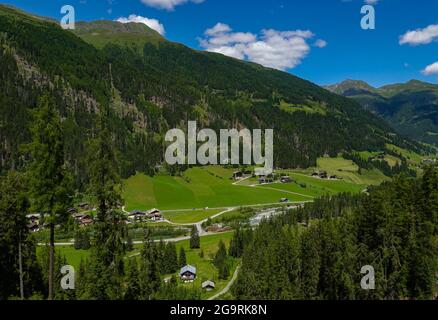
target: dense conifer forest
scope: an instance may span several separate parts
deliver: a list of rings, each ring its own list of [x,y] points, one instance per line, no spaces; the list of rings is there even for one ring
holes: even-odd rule
[[[143,225],[143,240],[135,248],[127,226],[122,193],[124,179],[138,172],[154,175],[158,166],[163,165],[164,134],[170,128],[184,128],[189,119],[216,130],[223,128],[275,128],[275,165],[282,168],[307,168],[315,165],[319,156],[337,156],[342,152],[362,168],[378,168],[393,180],[355,195],[326,196],[262,222],[258,228],[240,224],[233,232],[229,247],[221,240],[210,259],[220,281],[229,279],[236,260],[241,266],[230,294],[236,299],[432,299],[437,295],[438,237],[438,169],[433,166],[426,168],[417,178],[404,161],[392,169],[378,163],[362,161],[355,152],[385,150],[388,144],[422,153],[427,147],[395,134],[384,121],[365,111],[356,103],[289,74],[215,54],[198,52],[155,36],[151,42],[130,46],[111,43],[96,47],[82,39],[94,30],[86,25],[77,34],[63,30],[53,22],[0,5],[0,299],[99,300],[195,300],[203,298],[201,288],[183,286],[174,275],[188,262],[185,249],[152,238],[151,226]],[[62,290],[60,269],[69,262],[55,247],[56,234],[73,232],[76,249],[89,251],[88,257],[80,262],[74,290]],[[85,195],[93,205],[94,224],[90,232],[70,228],[71,216],[68,212]],[[47,245],[41,245],[29,229],[27,215],[36,212],[42,213],[43,225],[48,234]],[[373,266],[376,274],[376,290],[367,291],[360,288],[362,266]],[[188,231],[188,249],[203,249],[203,239],[197,226]]]

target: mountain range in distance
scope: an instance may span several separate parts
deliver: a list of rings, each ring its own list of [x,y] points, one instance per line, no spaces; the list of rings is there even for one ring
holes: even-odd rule
[[[125,24],[113,21],[78,22],[75,30],[64,30],[56,23],[48,19],[35,16],[0,4],[0,115],[4,122],[0,129],[0,171],[6,171],[19,165],[21,157],[19,146],[29,142],[30,110],[35,109],[42,92],[49,92],[57,104],[64,126],[67,157],[77,177],[86,176],[87,143],[98,126],[98,114],[102,106],[109,106],[109,124],[113,133],[112,141],[120,156],[122,177],[128,177],[138,172],[153,173],[156,167],[163,163],[164,136],[170,128],[184,128],[189,120],[216,131],[223,128],[275,129],[275,165],[284,168],[306,168],[316,166],[318,157],[329,156],[336,157],[341,153],[367,151],[384,152],[389,144],[425,155],[429,148],[400,135],[380,117],[363,109],[356,101],[331,92],[291,74],[214,53],[195,50],[181,44],[169,41],[145,25],[133,23]]]
[[[438,85],[415,80],[404,83],[388,85],[376,88],[363,81],[355,80],[347,80],[338,84],[327,86],[325,88],[332,92],[351,98],[358,102],[366,109],[382,117],[400,134],[419,141],[437,146],[438,144]]]

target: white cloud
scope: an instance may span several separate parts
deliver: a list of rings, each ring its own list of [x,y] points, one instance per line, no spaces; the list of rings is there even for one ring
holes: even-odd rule
[[[230,27],[230,26],[227,25],[222,23],[218,23],[212,28],[208,29],[205,31],[205,35],[209,36],[213,36],[217,34],[228,32],[232,31]]]
[[[378,0],[365,0],[365,3],[370,5],[374,5],[378,3],[380,1]]]
[[[146,25],[150,28],[156,31],[162,35],[166,34],[165,33],[165,30],[164,25],[160,23],[157,19],[151,19],[133,14],[132,14],[127,18],[123,17],[117,18],[119,19],[115,20],[121,23],[132,23],[130,22],[137,23],[141,23]]]
[[[432,64],[427,66],[423,71],[422,69],[422,73],[427,76],[432,75],[438,75],[438,62],[436,62]]]
[[[400,45],[407,44],[413,45],[417,45],[428,44],[434,41],[438,40],[438,25],[429,25],[429,26],[423,29],[418,29],[413,31],[409,31],[404,34],[405,35],[400,36],[400,42],[399,40]]]
[[[164,9],[170,11],[174,10],[175,7],[189,2],[197,3],[201,3],[205,1],[203,0],[141,0],[141,2],[148,6],[160,9]]]
[[[315,41],[314,46],[319,48],[323,48],[327,46],[328,45],[327,41],[320,39],[319,39]]]
[[[222,23],[218,23],[212,28],[205,31],[205,37],[200,40],[200,45],[208,51],[219,53],[239,59],[252,61],[263,65],[269,67],[281,70],[285,70],[293,68],[299,64],[306,57],[310,50],[310,46],[306,41],[315,36],[310,30],[280,31],[270,29],[261,31],[259,35],[247,32],[234,32],[230,26]],[[323,47],[328,44],[320,38],[315,44],[315,46]]]

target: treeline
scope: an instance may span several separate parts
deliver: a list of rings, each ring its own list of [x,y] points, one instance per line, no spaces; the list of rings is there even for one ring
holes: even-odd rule
[[[346,159],[353,161],[360,169],[370,170],[375,168],[379,170],[386,176],[392,178],[400,174],[405,174],[411,177],[416,177],[417,174],[415,170],[411,169],[408,164],[406,158],[400,155],[396,156],[402,160],[393,166],[391,166],[385,159],[378,159],[368,158],[366,161],[359,153],[347,153],[342,156]]]
[[[349,197],[345,195],[322,199],[297,211],[292,211],[285,215],[262,223],[254,233],[252,241],[244,247],[242,265],[238,280],[232,290],[237,299],[327,299],[331,300],[346,299],[431,299],[437,296],[438,236],[438,168],[429,168],[424,174],[423,178],[417,180],[399,176],[393,183],[388,183],[371,191],[370,195],[354,196]],[[375,290],[363,290],[361,286],[362,277],[361,270],[363,266],[372,266],[375,270]]]

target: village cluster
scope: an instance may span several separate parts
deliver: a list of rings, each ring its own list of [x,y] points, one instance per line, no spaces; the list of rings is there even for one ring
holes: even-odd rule
[[[91,207],[88,203],[81,203],[75,208],[71,208],[67,210],[67,214],[81,227],[86,227],[92,225],[94,222],[94,218],[92,212],[96,211],[96,209]],[[160,210],[154,208],[150,210],[146,211],[135,210],[127,214],[126,224],[130,224],[134,222],[159,222],[164,221],[164,217]],[[49,227],[49,224],[44,222],[44,217],[39,213],[34,213],[26,216],[28,222],[27,227],[30,232],[36,232],[40,231]]]

